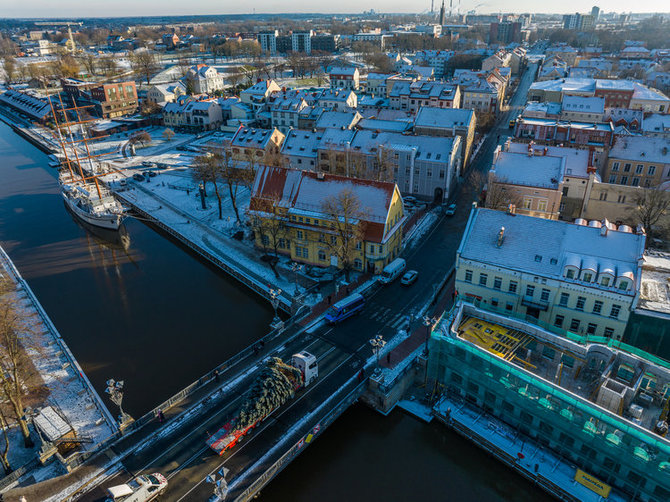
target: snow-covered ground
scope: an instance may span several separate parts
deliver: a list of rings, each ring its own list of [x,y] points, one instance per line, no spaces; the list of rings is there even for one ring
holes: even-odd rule
[[[428,233],[440,216],[443,210],[440,205],[431,211],[426,213],[409,232],[405,237],[405,248],[409,249],[413,247]]]
[[[277,267],[278,277],[267,264],[259,260],[264,253],[255,247],[251,235],[251,229],[244,225],[246,218],[245,211],[249,203],[250,193],[247,187],[239,187],[237,200],[241,223],[238,222],[226,187],[221,187],[223,218],[218,219],[218,204],[211,185],[207,187],[206,209],[202,208],[201,201],[198,195],[197,183],[193,181],[188,171],[178,169],[159,173],[155,178],[148,178],[150,182],[129,182],[127,188],[120,195],[191,241],[240,271],[253,277],[263,287],[279,288],[289,296],[293,295],[295,288],[295,275],[290,269],[290,259],[281,256]],[[304,304],[313,305],[321,300],[321,294],[311,294],[304,299]],[[240,242],[231,236],[242,229],[246,237]],[[299,285],[298,290],[303,293],[305,288]]]
[[[0,269],[15,281],[17,286],[16,295],[26,317],[26,324],[30,329],[30,345],[24,347],[33,364],[49,393],[44,402],[37,409],[48,406],[58,409],[65,417],[80,438],[89,438],[91,442],[82,444],[83,450],[90,450],[113,433],[111,416],[77,364],[68,358],[69,350],[39,305],[26,284],[11,263],[4,251],[0,247]],[[13,467],[18,468],[27,461],[20,434],[16,434],[17,444],[12,445],[13,457]],[[47,479],[55,472],[62,473],[51,464],[29,472],[37,479]]]

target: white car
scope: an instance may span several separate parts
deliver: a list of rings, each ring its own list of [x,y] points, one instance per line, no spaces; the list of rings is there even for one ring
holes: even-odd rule
[[[140,475],[125,484],[114,486],[107,489],[108,495],[106,502],[148,502],[155,499],[165,491],[168,483],[166,478],[162,474],[156,473],[146,475]]]
[[[402,277],[400,282],[402,286],[403,285],[409,286],[415,282],[418,276],[418,271],[414,270],[408,270]]]

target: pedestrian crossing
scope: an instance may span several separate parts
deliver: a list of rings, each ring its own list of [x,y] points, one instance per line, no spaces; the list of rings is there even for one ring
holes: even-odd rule
[[[393,309],[372,303],[371,303],[362,312],[363,316],[380,323],[394,330],[406,329],[410,323],[410,316],[406,313],[400,313]]]

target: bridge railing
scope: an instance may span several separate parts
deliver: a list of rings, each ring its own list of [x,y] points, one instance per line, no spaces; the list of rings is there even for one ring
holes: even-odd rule
[[[358,399],[367,385],[365,380],[355,385],[351,391],[323,416],[313,424],[311,430],[300,437],[297,442],[290,447],[286,452],[271,465],[259,476],[241,493],[235,499],[236,502],[245,502],[251,499],[295,458],[311,444],[311,439],[308,441],[308,436],[315,438]]]

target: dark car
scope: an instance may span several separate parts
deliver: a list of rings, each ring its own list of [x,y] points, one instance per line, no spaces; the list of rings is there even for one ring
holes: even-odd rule
[[[138,173],[136,173],[133,175],[133,179],[137,181],[144,181],[145,179],[145,178],[142,174]]]
[[[155,177],[157,176],[156,172],[152,171],[146,171],[145,175],[146,173],[150,178]]]

